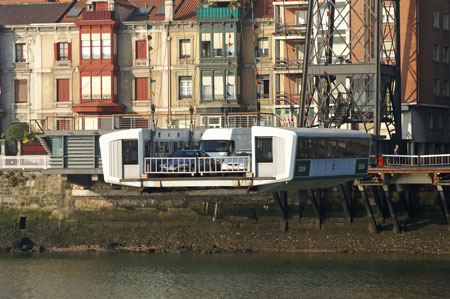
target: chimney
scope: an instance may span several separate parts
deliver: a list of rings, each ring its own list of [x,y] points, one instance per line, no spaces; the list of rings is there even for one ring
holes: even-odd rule
[[[174,14],[173,11],[173,7],[174,5],[173,0],[165,0],[165,20],[166,22],[173,21]]]

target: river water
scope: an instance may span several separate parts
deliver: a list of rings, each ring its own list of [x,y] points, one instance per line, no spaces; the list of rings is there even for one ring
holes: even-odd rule
[[[0,298],[197,298],[418,298],[450,298],[450,256],[396,255],[317,254],[241,254],[237,255],[153,254],[111,253],[82,253],[78,254],[56,253],[46,253],[30,255],[0,255]]]

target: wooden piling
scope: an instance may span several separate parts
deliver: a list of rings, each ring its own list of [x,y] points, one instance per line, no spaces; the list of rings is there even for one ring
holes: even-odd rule
[[[379,231],[377,223],[367,195],[365,188],[363,185],[358,184],[358,188],[360,192],[366,208],[367,216],[369,220],[369,232],[371,232],[378,233]]]
[[[387,206],[388,206],[392,221],[395,234],[396,233],[400,233],[400,229],[396,213],[392,203],[391,196],[388,185],[383,185],[383,189]]]
[[[338,193],[341,200],[344,211],[344,216],[348,223],[351,223],[352,221],[352,216],[349,203],[349,199],[342,184],[341,184],[337,186]]]
[[[321,213],[320,204],[317,200],[317,198],[313,190],[308,188],[307,193],[312,205],[314,213],[318,219],[317,218],[315,229],[320,231],[322,222]]]
[[[440,201],[442,205],[442,207],[447,224],[450,224],[450,214],[449,209],[444,191],[443,186],[438,184],[436,187]]]

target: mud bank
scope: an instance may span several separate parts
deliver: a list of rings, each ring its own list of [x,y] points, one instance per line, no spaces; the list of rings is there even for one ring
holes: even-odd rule
[[[355,188],[349,190],[350,195],[347,208],[351,215],[344,214],[343,201],[335,190],[322,190],[319,200],[320,218],[312,206],[310,198],[304,194],[293,192],[288,194],[287,205],[282,212],[271,194],[232,189],[188,190],[173,192],[142,193],[134,189],[114,189],[100,182],[88,190],[63,181],[59,176],[43,175],[37,172],[4,173],[0,177],[0,252],[49,250],[54,251],[106,251],[119,250],[156,253],[173,252],[217,253],[262,252],[374,252],[450,254],[450,230],[432,189],[416,185],[412,190],[408,202],[403,201],[396,191],[392,192],[392,199],[402,233],[394,234],[392,220],[385,205],[375,211],[375,220],[379,233],[370,233],[369,219],[360,194]]]
[[[138,222],[130,221],[107,221],[98,219],[94,221],[79,220],[59,221],[40,218],[38,224],[32,223],[27,231],[14,231],[14,227],[2,224],[0,242],[0,252],[6,253],[12,251],[88,251],[120,251],[158,253],[250,253],[273,252],[319,252],[342,253],[405,253],[450,254],[450,233],[445,225],[422,223],[406,226],[406,231],[397,235],[389,229],[389,224],[378,234],[368,233],[366,229],[368,224],[363,222],[329,224],[318,231],[311,229],[305,229],[305,224],[301,225],[290,224],[290,229],[286,232],[280,229],[277,219],[267,223],[250,223],[218,221],[212,222],[190,221]],[[25,236],[33,242],[32,246],[18,245],[19,240]]]

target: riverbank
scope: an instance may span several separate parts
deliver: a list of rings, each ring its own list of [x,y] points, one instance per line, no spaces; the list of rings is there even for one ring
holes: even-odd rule
[[[412,189],[408,200],[402,200],[398,192],[392,192],[393,204],[402,234],[393,233],[392,219],[386,205],[376,206],[374,200],[371,204],[379,234],[373,233],[361,195],[354,187],[346,208],[335,189],[322,190],[317,196],[320,213],[319,217],[306,193],[292,192],[288,193],[288,204],[283,213],[270,193],[248,192],[242,189],[181,190],[174,192],[163,190],[151,193],[144,193],[132,188],[111,189],[108,185],[99,182],[89,190],[63,181],[61,177],[45,175],[37,172],[14,173],[18,179],[12,183],[13,173],[4,173],[0,178],[0,252],[23,250],[72,251],[123,251],[158,253],[191,253],[310,252],[353,252],[450,254],[450,230],[432,189],[425,186],[416,186]],[[372,189],[369,193],[374,199],[378,189]],[[343,212],[345,208],[349,209],[350,216]],[[288,232],[284,230],[287,222]]]
[[[49,242],[42,238],[30,239],[34,242],[33,250],[38,251],[43,250],[53,252],[79,252],[94,251],[99,252],[122,251],[143,253],[201,253],[205,254],[224,253],[333,253],[396,253],[419,254],[450,254],[450,232],[441,227],[436,226],[431,230],[408,231],[401,234],[395,234],[391,231],[383,231],[377,234],[369,234],[363,231],[345,230],[315,231],[293,230],[286,232],[275,229],[263,230],[244,228],[236,229],[224,228],[219,224],[213,224],[207,227],[160,227],[153,229],[144,225],[134,228],[128,232],[116,227],[116,233],[112,232],[108,234],[92,231],[90,235],[86,235],[71,239],[63,238],[56,242]],[[11,251],[7,247],[0,251],[5,252]]]

